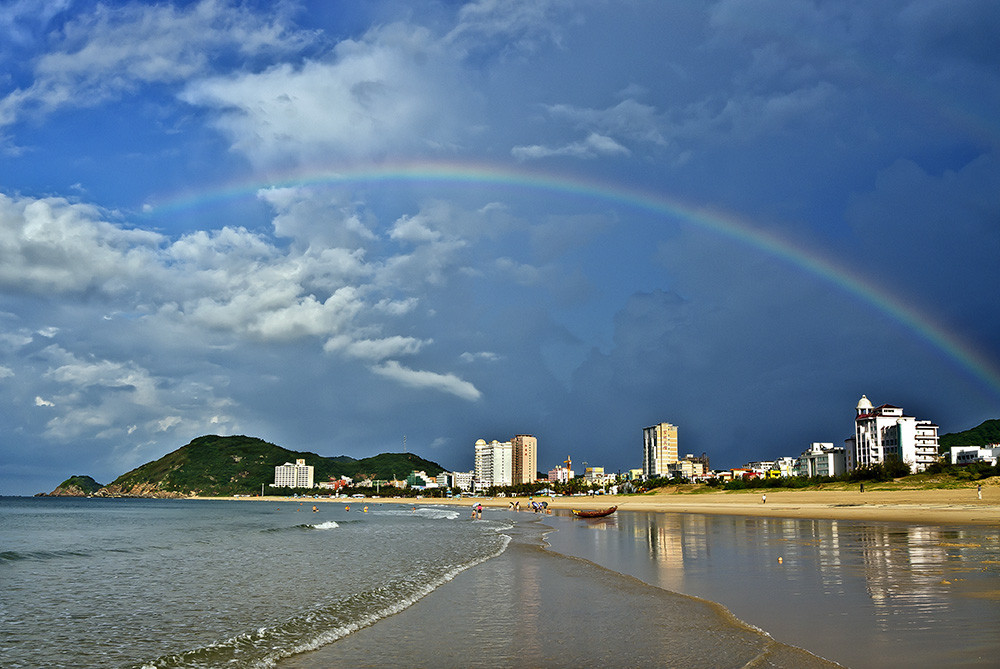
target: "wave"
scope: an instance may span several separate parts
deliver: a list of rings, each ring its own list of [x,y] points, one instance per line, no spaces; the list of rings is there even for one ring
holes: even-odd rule
[[[313,529],[320,530],[325,530],[338,528],[340,525],[335,521],[331,520],[325,522],[307,526]]]
[[[430,578],[423,582],[405,578],[396,578],[377,588],[355,594],[295,617],[272,627],[265,627],[196,649],[162,657],[136,666],[142,669],[199,669],[222,666],[239,666],[266,669],[274,667],[279,660],[324,646],[407,608],[463,571],[502,554],[510,543],[511,536],[501,535],[501,542],[497,550],[461,564],[445,567],[435,574],[427,574]]]
[[[58,550],[56,551],[6,551],[0,552],[0,561],[9,561],[13,562],[27,560],[44,560],[83,557],[89,557],[93,555],[91,551],[69,550]]]
[[[161,550],[157,546],[146,547],[101,547],[94,549],[37,550],[33,551],[0,551],[0,562],[38,561],[94,557],[106,553],[122,553],[126,554],[146,552],[152,550]]]

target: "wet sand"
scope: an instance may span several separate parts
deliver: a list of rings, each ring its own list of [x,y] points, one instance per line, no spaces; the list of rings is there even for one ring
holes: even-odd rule
[[[678,667],[782,667],[807,669],[840,666],[779,642],[736,619],[721,606],[654,587],[583,560],[553,553],[541,547],[542,517],[531,514],[518,519],[510,546],[502,555],[465,571],[409,608],[327,646],[280,662],[279,669],[403,666],[428,667],[576,667],[585,666]]]

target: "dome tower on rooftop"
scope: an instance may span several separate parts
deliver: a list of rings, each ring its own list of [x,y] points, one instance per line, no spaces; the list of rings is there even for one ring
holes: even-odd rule
[[[859,401],[856,408],[858,415],[869,413],[873,408],[872,404],[864,394]]]

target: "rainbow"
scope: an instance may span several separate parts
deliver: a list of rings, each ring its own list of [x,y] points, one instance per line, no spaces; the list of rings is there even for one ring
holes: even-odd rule
[[[407,183],[431,183],[456,185],[473,184],[540,192],[549,192],[604,202],[675,219],[747,245],[833,284],[894,320],[941,352],[980,382],[996,397],[1000,399],[1000,371],[992,361],[914,307],[857,274],[810,249],[797,245],[771,232],[760,229],[730,213],[687,203],[679,199],[619,185],[613,185],[584,178],[490,164],[423,161],[351,168],[344,171],[319,171],[285,176],[265,182],[247,182],[180,195],[146,208],[152,214],[161,215],[232,200],[255,197],[260,190],[268,188]]]

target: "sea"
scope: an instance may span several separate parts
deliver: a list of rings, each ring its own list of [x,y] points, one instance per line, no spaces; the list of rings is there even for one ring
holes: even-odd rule
[[[469,518],[469,508],[414,504],[310,500],[260,501],[28,498],[0,497],[0,667],[136,667],[527,666],[584,666],[609,649],[600,666],[850,666],[855,667],[996,666],[1000,645],[1000,528],[749,518],[692,514],[620,512],[599,521],[488,508],[480,520]]]

